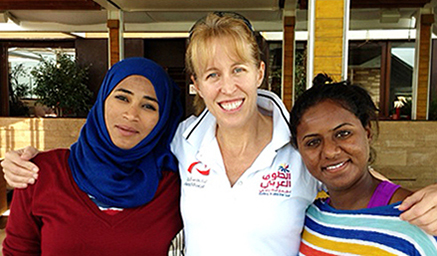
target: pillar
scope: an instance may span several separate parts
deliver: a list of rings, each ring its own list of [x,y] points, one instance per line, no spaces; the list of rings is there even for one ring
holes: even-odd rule
[[[284,103],[288,110],[291,110],[294,100],[294,64],[295,40],[295,16],[284,16],[283,23],[283,48],[282,81],[282,98]]]
[[[308,20],[308,48],[307,87],[311,87],[311,82],[314,76],[319,73],[326,73],[331,76],[334,80],[339,81],[347,78],[347,64],[348,42],[347,33],[349,26],[349,14],[350,0],[310,0],[308,10],[309,15]]]
[[[426,120],[427,118],[429,101],[430,75],[430,66],[432,35],[432,25],[434,22],[434,15],[431,13],[421,13],[418,17],[416,43],[416,60],[415,77],[413,87],[413,108],[412,119],[421,120]]]
[[[8,57],[8,50],[7,46],[1,43],[0,44],[0,116],[9,116],[9,81],[8,72],[9,68]]]
[[[124,29],[123,12],[121,11],[108,11],[108,17],[107,24],[109,36],[108,39],[109,40],[108,45],[108,53],[109,67],[110,67],[119,61],[124,58],[124,44],[123,33]]]

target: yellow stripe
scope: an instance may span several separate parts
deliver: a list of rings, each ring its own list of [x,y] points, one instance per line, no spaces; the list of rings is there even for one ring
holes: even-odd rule
[[[303,233],[302,239],[306,241],[310,244],[317,246],[324,249],[331,250],[335,252],[348,253],[361,255],[390,256],[396,256],[396,254],[393,254],[375,246],[358,244],[354,243],[340,242],[335,241],[318,237],[310,233],[306,229]]]

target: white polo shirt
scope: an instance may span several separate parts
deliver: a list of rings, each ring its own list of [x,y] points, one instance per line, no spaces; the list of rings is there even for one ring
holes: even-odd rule
[[[184,223],[186,250],[188,256],[199,255],[203,256],[218,255],[224,256],[237,255],[260,255],[264,256],[297,255],[306,207],[314,200],[317,190],[317,182],[305,169],[300,155],[290,144],[290,134],[288,126],[289,113],[279,98],[269,91],[258,90],[258,105],[261,111],[273,116],[273,133],[272,140],[260,154],[251,167],[247,169],[232,188],[227,177],[219,147],[215,136],[216,124],[215,117],[206,110],[198,117],[191,117],[180,124],[172,144],[172,150],[179,160],[179,167],[182,185],[181,192],[181,210]]]

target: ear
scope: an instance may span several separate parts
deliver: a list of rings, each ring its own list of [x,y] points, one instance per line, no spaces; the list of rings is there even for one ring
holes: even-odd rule
[[[264,78],[265,72],[265,63],[262,61],[261,61],[259,66],[257,82],[257,87],[260,87]]]
[[[193,83],[194,87],[195,90],[198,95],[203,98],[203,97],[202,93],[199,87],[199,84],[196,79],[192,74],[190,77],[190,78]]]
[[[365,128],[366,133],[368,141],[370,142],[368,143],[371,143],[373,139],[373,133],[370,122]]]

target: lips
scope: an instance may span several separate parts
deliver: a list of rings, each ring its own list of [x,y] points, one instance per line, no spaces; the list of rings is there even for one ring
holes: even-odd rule
[[[119,132],[122,136],[130,136],[135,135],[139,133],[140,132],[135,129],[131,127],[122,125],[117,125],[115,126]]]
[[[350,160],[346,160],[348,161],[345,161],[333,164],[323,167],[322,168],[323,170],[331,172],[336,172],[341,170],[348,164]]]
[[[224,101],[218,103],[221,108],[227,111],[234,111],[239,109],[242,105],[244,100],[242,99],[238,99],[240,100]]]

